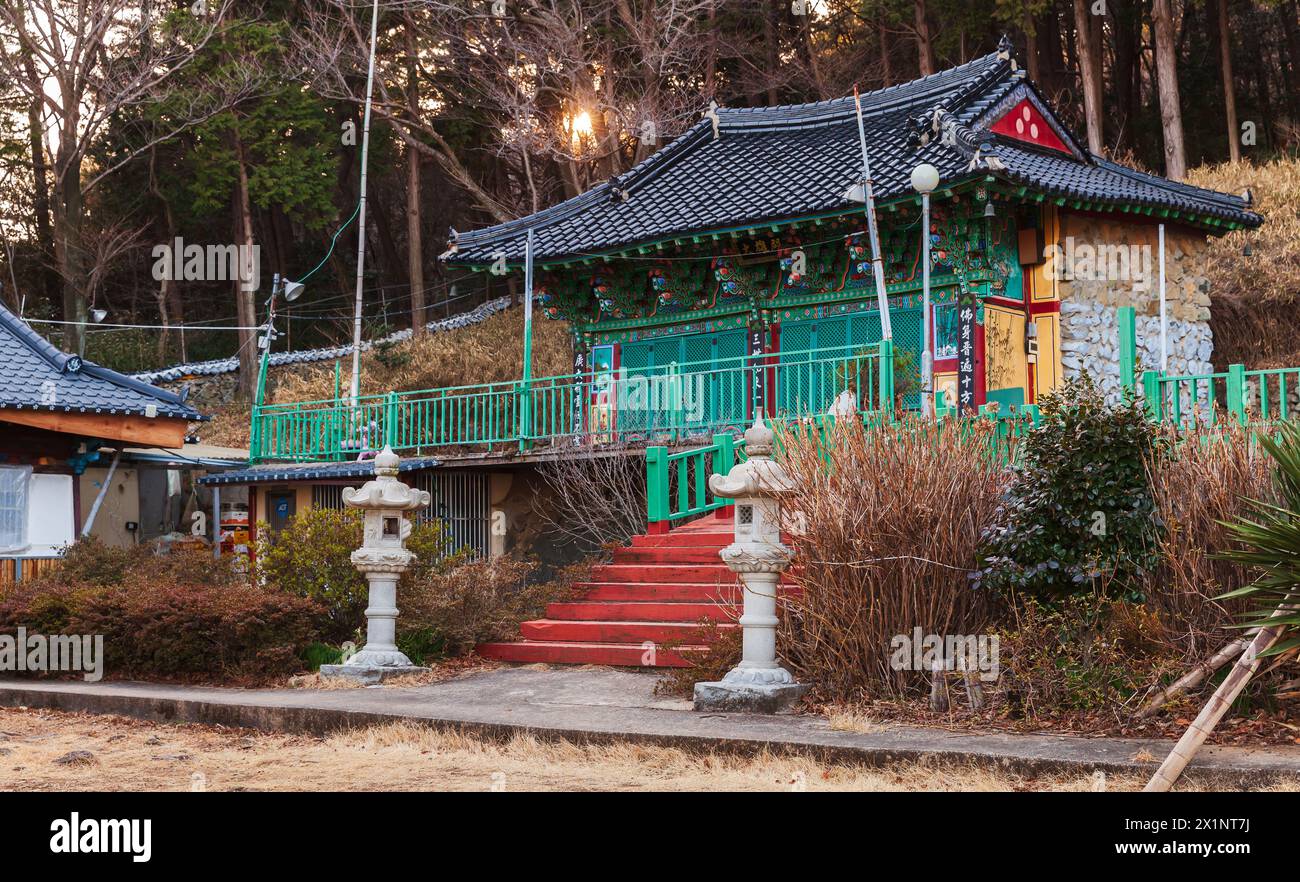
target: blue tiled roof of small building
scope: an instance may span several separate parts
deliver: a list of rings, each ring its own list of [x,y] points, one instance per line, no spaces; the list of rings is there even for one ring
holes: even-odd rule
[[[454,236],[454,251],[444,258],[455,264],[486,264],[504,254],[510,262],[522,260],[526,230],[534,229],[536,260],[557,260],[610,251],[674,237],[862,208],[846,198],[846,191],[861,179],[861,152],[852,97],[801,105],[717,110],[719,137],[707,117],[625,174],[534,215]],[[938,168],[945,186],[988,174],[1048,195],[1108,204],[1146,206],[1251,226],[1262,222],[1243,199],[1148,175],[1088,154],[1063,126],[1058,133],[1076,157],[997,137],[993,152],[1007,168],[999,171],[970,171],[968,156],[936,139],[918,150],[908,145],[909,121],[941,104],[962,124],[984,130],[1005,108],[1006,103],[1030,92],[1039,104],[1046,104],[1006,56],[995,53],[948,70],[861,96],[876,198],[883,200],[911,194],[910,173],[917,164],[928,161]]]
[[[13,410],[121,415],[145,415],[150,406],[156,408],[156,416],[194,421],[207,418],[184,402],[184,397],[60,351],[9,310],[0,305],[0,410]]]
[[[309,481],[370,478],[374,476],[373,460],[347,462],[260,466],[211,474],[199,479],[197,483],[224,485],[231,484],[284,483],[296,481]],[[401,459],[398,468],[400,472],[418,471],[433,468],[439,464],[439,460],[431,457],[410,457]]]

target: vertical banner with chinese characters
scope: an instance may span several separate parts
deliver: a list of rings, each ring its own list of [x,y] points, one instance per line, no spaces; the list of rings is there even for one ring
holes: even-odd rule
[[[750,418],[761,409],[766,410],[766,361],[763,357],[766,351],[766,330],[762,320],[749,323],[747,349],[750,368],[747,372],[752,393]]]
[[[583,444],[585,430],[584,409],[589,406],[592,393],[593,376],[588,373],[587,343],[579,335],[573,341],[573,372],[580,389],[587,389],[586,394],[577,394],[573,396],[572,403],[571,422],[575,445]]]
[[[959,413],[964,414],[974,410],[976,402],[975,391],[975,347],[977,312],[977,299],[974,293],[962,290],[957,299],[958,321],[958,334],[957,349],[958,363],[957,392]]]

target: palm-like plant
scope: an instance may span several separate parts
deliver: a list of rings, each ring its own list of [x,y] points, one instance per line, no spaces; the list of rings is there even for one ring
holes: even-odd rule
[[[1259,667],[1262,658],[1300,646],[1300,637],[1290,636],[1300,622],[1300,611],[1296,605],[1300,595],[1300,423],[1283,423],[1276,439],[1259,436],[1260,443],[1274,461],[1274,482],[1279,503],[1247,500],[1252,515],[1224,525],[1241,547],[1224,553],[1223,557],[1252,567],[1260,574],[1251,584],[1224,595],[1219,599],[1250,598],[1256,605],[1244,613],[1241,627],[1254,630],[1253,639],[1245,647],[1234,666],[1146,786],[1147,791],[1168,791]]]

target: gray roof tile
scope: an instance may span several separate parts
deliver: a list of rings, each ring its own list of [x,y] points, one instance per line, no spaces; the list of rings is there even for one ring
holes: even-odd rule
[[[184,402],[184,397],[60,351],[9,310],[0,305],[0,409],[127,415],[146,415],[149,409],[156,409],[156,416],[194,421],[207,418]]]

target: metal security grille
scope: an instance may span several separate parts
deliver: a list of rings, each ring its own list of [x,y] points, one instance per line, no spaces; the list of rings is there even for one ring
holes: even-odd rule
[[[453,551],[467,549],[475,558],[485,558],[489,555],[491,519],[489,489],[489,476],[484,473],[434,470],[421,472],[416,477],[415,486],[430,493],[431,502],[429,507],[416,512],[416,520],[421,523],[440,522],[446,531]]]
[[[847,389],[855,392],[859,406],[870,399],[862,387],[876,375],[866,373],[867,364],[853,354],[868,349],[881,341],[881,326],[879,312],[868,312],[783,323],[780,330],[781,369],[778,373],[776,402],[779,413],[789,416],[806,416],[825,412],[840,393]],[[891,309],[894,344],[895,387],[904,407],[919,407],[922,313],[920,308]]]
[[[319,484],[312,486],[312,504],[314,508],[321,508],[339,510],[344,508],[342,493],[345,485],[329,485]]]

